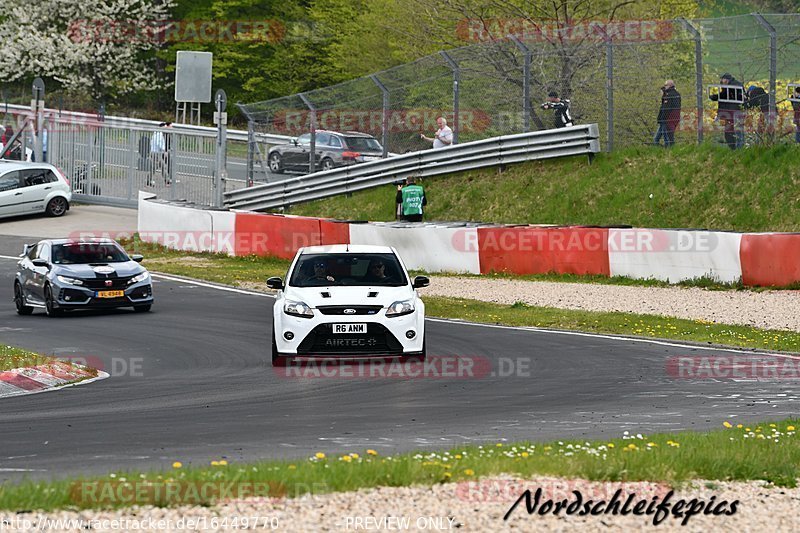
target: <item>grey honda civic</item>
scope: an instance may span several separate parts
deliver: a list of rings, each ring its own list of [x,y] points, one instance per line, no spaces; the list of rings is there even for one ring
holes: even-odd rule
[[[26,244],[19,262],[14,283],[14,299],[17,311],[21,315],[31,314],[35,307],[44,309],[48,316],[59,316],[66,310],[77,309],[131,307],[136,311],[143,312],[149,311],[153,302],[152,281],[149,273],[140,263],[142,255],[128,255],[116,241],[109,239],[47,239],[34,244]]]

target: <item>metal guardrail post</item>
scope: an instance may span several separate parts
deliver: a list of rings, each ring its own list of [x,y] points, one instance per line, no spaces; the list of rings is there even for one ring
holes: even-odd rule
[[[218,208],[222,206],[224,188],[224,184],[226,177],[226,149],[227,137],[226,133],[227,127],[227,113],[225,112],[227,100],[226,94],[224,90],[220,89],[215,93],[215,105],[214,122],[217,126],[217,134],[215,148],[215,163],[212,200],[212,207]]]
[[[309,173],[314,173],[316,169],[316,108],[306,96],[306,95],[300,92],[299,96],[310,111],[310,131],[311,135],[310,142],[309,165]]]
[[[524,55],[523,72],[523,94],[524,132],[529,132],[530,130],[531,109],[530,92],[530,80],[531,60],[532,54],[529,48],[517,37],[513,35],[509,35],[509,38]]]
[[[382,102],[382,141],[383,152],[382,157],[385,158],[388,156],[388,150],[387,143],[388,139],[389,113],[389,99],[390,95],[388,90],[384,84],[378,79],[376,75],[370,75],[369,77],[381,91],[383,99]]]
[[[460,68],[447,52],[443,51],[438,52],[445,60],[453,71],[453,139],[452,144],[458,144],[459,128],[459,98],[460,72]]]
[[[704,111],[703,98],[704,94],[703,87],[703,72],[702,49],[702,39],[699,30],[692,25],[689,21],[679,16],[678,20],[691,35],[695,43],[695,67],[696,85],[695,89],[696,95],[697,119],[697,142],[702,144],[704,136]]]
[[[128,157],[127,180],[127,200],[132,201],[134,198],[134,182],[137,175],[136,169],[137,161],[139,154],[137,148],[137,136],[135,130],[128,130]]]
[[[43,162],[43,119],[45,87],[43,80],[38,77],[33,81],[32,94],[33,92],[32,111],[34,119],[33,129],[33,136],[34,144],[33,148],[35,161],[39,162]],[[21,160],[25,160],[25,155],[23,152]]]
[[[770,72],[769,107],[770,111],[768,117],[769,131],[774,132],[775,121],[777,112],[776,106],[777,102],[776,95],[777,61],[777,33],[774,27],[759,13],[752,13],[752,15],[758,22],[770,35]]]

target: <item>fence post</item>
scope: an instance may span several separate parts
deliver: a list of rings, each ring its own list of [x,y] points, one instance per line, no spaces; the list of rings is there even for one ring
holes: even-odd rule
[[[614,129],[614,99],[613,76],[613,45],[611,37],[608,34],[599,24],[593,27],[602,37],[606,46],[606,62],[607,66],[606,79],[607,105],[607,151],[610,152],[613,150]]]
[[[248,139],[247,154],[246,171],[247,187],[253,186],[254,182],[254,170],[255,144],[255,124],[252,118],[248,118]],[[241,104],[238,108],[242,109]],[[264,178],[268,180],[268,176]]]
[[[459,95],[460,73],[460,69],[457,63],[444,51],[439,51],[440,54],[445,60],[453,71],[453,139],[452,144],[458,144],[459,126]]]
[[[382,157],[385,158],[388,156],[388,149],[387,145],[388,137],[388,130],[389,122],[388,118],[389,108],[389,91],[382,82],[378,79],[376,75],[370,75],[370,78],[377,87],[381,90],[383,99],[382,102],[382,140],[383,152]]]
[[[304,93],[299,93],[299,96],[310,111],[310,130],[311,135],[310,142],[309,165],[309,173],[314,173],[316,170],[316,108],[306,96]]]
[[[226,108],[227,98],[224,90],[220,89],[215,93],[215,105],[214,122],[217,126],[215,153],[215,165],[212,200],[212,207],[218,208],[222,206],[226,169],[227,117]]]
[[[530,80],[531,60],[532,54],[529,48],[517,37],[513,35],[509,35],[509,38],[524,55],[523,72],[523,102],[524,124],[524,132],[530,132],[530,127],[531,104],[530,99]]]
[[[698,144],[703,142],[704,134],[704,112],[703,73],[702,50],[702,40],[700,32],[689,21],[679,16],[678,20],[692,36],[695,43],[695,49],[696,85],[695,89],[696,93],[697,119],[697,138]]]
[[[33,129],[33,142],[34,140],[33,152],[35,161],[39,162],[43,162],[43,120],[44,104],[45,86],[43,80],[38,77],[33,81],[32,93],[33,91],[32,110],[34,120]],[[24,162],[25,159],[25,153],[21,153],[21,157]]]
[[[774,27],[759,13],[752,13],[761,26],[770,34],[770,71],[769,107],[770,111],[768,117],[769,131],[774,132],[775,121],[777,112],[776,103],[777,105],[776,92],[777,64],[777,33]]]

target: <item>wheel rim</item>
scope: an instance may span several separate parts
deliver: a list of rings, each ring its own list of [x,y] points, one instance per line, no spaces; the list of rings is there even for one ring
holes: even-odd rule
[[[24,306],[23,297],[22,293],[21,288],[18,283],[15,286],[15,303],[17,310],[21,310]]]
[[[270,169],[273,171],[278,171],[280,168],[280,157],[277,155],[273,155],[270,159]]]
[[[56,215],[62,215],[65,210],[65,204],[64,199],[58,198],[51,201],[51,212]]]
[[[45,289],[45,304],[46,310],[48,314],[52,314],[54,309],[52,301],[52,293],[49,287]]]
[[[325,160],[323,163],[323,170],[329,170],[333,169],[333,162],[329,160]]]

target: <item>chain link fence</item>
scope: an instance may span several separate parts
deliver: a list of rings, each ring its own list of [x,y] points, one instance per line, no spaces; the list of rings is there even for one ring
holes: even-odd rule
[[[749,143],[764,142],[764,124],[771,123],[769,142],[793,142],[795,128],[788,90],[800,80],[800,15],[749,15],[709,19],[594,23],[546,30],[528,20],[516,27],[541,28],[511,37],[449,50],[355,80],[293,96],[239,106],[248,119],[250,131],[295,136],[319,129],[366,132],[381,140],[389,153],[403,153],[430,147],[418,134],[431,135],[437,129],[435,117],[445,116],[458,142],[554,127],[552,111],[540,109],[550,90],[569,100],[575,123],[598,122],[605,150],[654,143],[664,80],[673,80],[682,98],[680,119],[675,132],[676,143],[722,142],[722,127],[716,116],[717,103],[709,100],[709,85],[720,84],[721,73],[730,73],[746,87],[754,84],[769,93],[771,111],[743,110],[736,117]],[[257,158],[267,154],[262,150],[251,155]]]

